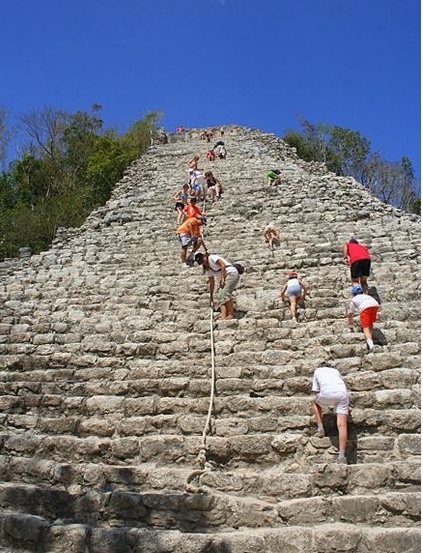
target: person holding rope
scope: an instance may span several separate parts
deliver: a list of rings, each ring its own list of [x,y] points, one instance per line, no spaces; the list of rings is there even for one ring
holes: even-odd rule
[[[222,319],[234,319],[234,305],[232,295],[239,281],[239,274],[237,268],[232,264],[221,256],[216,254],[211,254],[207,253],[199,253],[195,254],[195,262],[203,267],[203,271],[209,278],[210,305],[214,308],[214,302],[215,280],[219,283],[218,286],[216,306],[220,308]]]
[[[206,223],[206,219],[203,217],[194,217],[196,216],[187,218],[176,230],[177,237],[181,245],[181,262],[184,264],[190,262],[194,253],[202,246],[205,248],[201,233],[200,227]],[[187,260],[187,251],[189,246],[192,246],[192,250]]]

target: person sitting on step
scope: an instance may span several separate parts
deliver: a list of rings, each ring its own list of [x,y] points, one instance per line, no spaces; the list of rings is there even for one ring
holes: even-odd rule
[[[322,365],[315,369],[312,380],[312,390],[314,394],[313,403],[313,409],[317,424],[316,437],[323,438],[325,434],[323,423],[322,406],[327,407],[333,407],[335,413],[337,418],[337,424],[339,439],[339,452],[337,462],[339,464],[347,464],[346,452],[348,436],[347,421],[349,413],[349,401],[347,389],[344,381],[339,371],[325,362]]]
[[[219,181],[213,174],[211,171],[208,171],[204,174],[207,188],[207,193],[213,202],[215,198],[220,199],[222,191],[221,185]]]
[[[357,285],[352,287],[351,291],[353,296],[352,300],[350,302],[347,313],[347,323],[350,329],[353,330],[353,318],[354,312],[357,308],[360,318],[360,323],[365,337],[368,350],[369,351],[373,350],[375,346],[372,337],[373,325],[376,321],[379,308],[379,303],[371,296],[365,293],[362,287]]]
[[[290,310],[293,321],[297,322],[297,308],[299,303],[304,300],[307,293],[307,289],[305,284],[299,277],[297,271],[290,271],[288,274],[288,280],[281,290],[281,298],[284,302],[286,295],[290,303]]]

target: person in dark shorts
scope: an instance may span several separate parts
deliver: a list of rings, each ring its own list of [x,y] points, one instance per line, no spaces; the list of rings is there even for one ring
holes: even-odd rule
[[[366,247],[359,244],[355,238],[351,238],[343,247],[344,262],[350,267],[351,282],[353,286],[361,286],[366,293],[368,289],[367,279],[370,275],[371,263],[371,257]]]

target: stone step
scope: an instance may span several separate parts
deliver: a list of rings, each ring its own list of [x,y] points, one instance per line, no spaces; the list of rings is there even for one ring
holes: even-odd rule
[[[182,465],[193,463],[202,447],[202,439],[200,435],[184,435],[164,432],[139,436],[133,435],[114,437],[89,435],[81,437],[65,433],[57,435],[28,430],[19,431],[13,430],[12,434],[2,430],[0,437],[4,454],[12,455],[37,456],[57,461],[65,458],[73,462],[115,463],[113,464],[156,462],[160,465],[172,462]],[[240,434],[236,429],[244,426],[237,418],[227,423],[222,421],[222,436],[210,436],[207,440],[207,453],[209,460],[225,467],[258,463],[266,465],[299,459],[306,467],[317,463],[331,462],[336,459],[337,436],[329,431],[328,436],[322,439],[303,435],[295,432],[295,427],[282,434],[275,432],[264,433],[259,430],[251,434]],[[414,459],[420,455],[421,439],[419,434],[408,433],[391,436],[372,435],[359,437],[354,434],[349,436],[347,456],[350,463],[380,463]]]
[[[324,552],[330,550],[381,553],[391,553],[418,552],[420,547],[420,534],[418,528],[396,527],[375,527],[337,522],[323,523],[312,526],[295,526],[279,528],[245,529],[236,528],[221,532],[213,532],[209,529],[203,532],[186,532],[179,530],[171,530],[121,527],[117,528],[104,528],[81,524],[65,524],[59,521],[51,523],[42,517],[18,513],[5,513],[0,516],[0,537],[5,545],[18,546],[24,551],[33,551],[35,547],[59,553],[79,553],[87,548],[92,553],[167,553],[171,550],[189,553],[201,553],[206,551],[220,553],[241,553],[247,551],[254,553],[273,553],[278,550],[288,553],[302,553],[309,551]]]
[[[305,498],[277,501],[268,501],[254,497],[239,497],[235,495],[209,491],[196,492],[148,491],[140,493],[134,492],[90,490],[81,494],[27,484],[1,483],[0,488],[0,506],[5,511],[39,516],[50,521],[71,519],[77,523],[101,527],[110,525],[117,526],[128,524],[133,528],[179,529],[198,532],[216,529],[247,527],[252,528],[266,527],[270,528],[299,525],[306,526],[323,523],[328,520],[345,523],[374,525],[380,522],[384,527],[418,526],[420,515],[420,494],[413,492],[386,492],[371,496],[367,495]]]
[[[224,469],[206,461],[206,468],[200,469],[198,463],[184,467],[169,466],[159,467],[154,463],[144,463],[140,465],[110,465],[104,464],[59,462],[39,458],[19,456],[13,457],[0,455],[0,477],[2,481],[31,484],[40,484],[78,493],[95,488],[99,490],[137,492],[144,490],[174,490],[187,491],[191,489],[205,490],[209,489],[241,495],[252,495],[257,494],[262,497],[276,498],[280,501],[292,498],[325,497],[332,495],[332,489],[342,490],[343,495],[376,495],[380,492],[395,491],[420,492],[420,459],[414,459],[407,461],[393,461],[389,463],[370,463],[344,466],[334,463],[313,465],[310,471],[306,471],[295,461],[284,466],[278,465],[267,468],[243,467],[239,470]]]

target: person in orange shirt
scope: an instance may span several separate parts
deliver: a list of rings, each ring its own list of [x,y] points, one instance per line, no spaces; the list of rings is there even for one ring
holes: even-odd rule
[[[190,217],[183,222],[176,230],[177,237],[181,245],[181,262],[186,264],[187,258],[187,252],[189,245],[193,247],[189,257],[190,259],[196,251],[202,246],[206,249],[201,235],[201,231],[200,227],[206,223],[206,219],[203,217]]]
[[[186,219],[193,217],[204,217],[204,215],[201,211],[197,204],[197,201],[195,197],[192,197],[189,204],[185,205],[183,212],[185,216]]]

